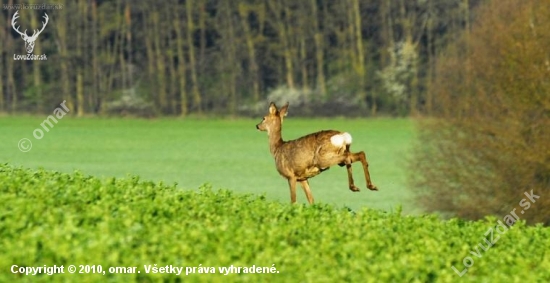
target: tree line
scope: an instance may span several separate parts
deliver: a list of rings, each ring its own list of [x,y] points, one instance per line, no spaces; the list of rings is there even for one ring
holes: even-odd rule
[[[160,115],[181,115],[217,113],[232,115],[242,114],[243,106],[265,102],[271,92],[281,89],[307,98],[303,101],[324,103],[330,105],[344,100],[353,103],[364,117],[379,114],[403,115],[432,112],[436,94],[429,89],[436,77],[435,66],[441,51],[463,31],[468,30],[474,9],[481,0],[300,0],[242,0],[238,1],[196,0],[145,1],[58,0],[61,9],[20,9],[17,21],[21,31],[41,28],[44,13],[48,14],[49,22],[37,39],[33,54],[46,54],[47,60],[14,60],[15,54],[25,54],[24,42],[12,26],[11,21],[16,10],[6,5],[23,4],[18,1],[7,0],[0,15],[0,61],[0,112],[45,112],[64,99],[76,115],[99,114],[111,111],[123,111],[125,107],[148,107]]]

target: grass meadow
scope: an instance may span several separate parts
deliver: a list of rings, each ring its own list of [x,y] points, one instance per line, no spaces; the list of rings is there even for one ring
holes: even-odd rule
[[[64,117],[47,132],[40,127],[45,116],[1,117],[0,162],[31,168],[41,168],[69,173],[77,170],[100,178],[113,177],[139,176],[143,180],[161,181],[167,184],[178,183],[177,187],[183,189],[195,189],[208,182],[213,187],[241,193],[264,194],[270,200],[278,200],[284,203],[291,201],[286,180],[278,175],[268,148],[267,134],[254,129],[260,119],[187,119],[167,118],[147,120],[143,119],[80,118]],[[362,150],[366,152],[373,181],[380,189],[377,193],[367,190],[360,163],[355,163],[353,167],[356,184],[363,190],[357,194],[348,190],[346,169],[336,166],[311,179],[310,183],[316,202],[348,207],[355,210],[365,207],[391,211],[401,204],[404,213],[414,213],[420,211],[409,199],[411,194],[406,185],[405,159],[413,138],[413,124],[407,119],[301,119],[288,116],[283,126],[283,139],[290,140],[318,130],[333,129],[351,132],[353,138],[352,151]],[[21,152],[18,148],[18,140],[27,138],[33,143],[30,152]],[[307,203],[302,190],[298,187],[297,195],[299,203]],[[33,131],[38,128],[45,132],[41,139],[34,138]]]

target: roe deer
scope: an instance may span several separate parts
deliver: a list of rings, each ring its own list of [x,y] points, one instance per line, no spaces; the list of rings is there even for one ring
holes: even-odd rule
[[[309,187],[308,179],[315,176],[328,169],[333,165],[346,166],[348,175],[349,187],[351,191],[358,192],[359,188],[354,185],[354,181],[352,175],[352,163],[358,161],[362,163],[368,189],[373,190],[378,190],[372,183],[370,177],[367,160],[364,152],[352,153],[349,151],[352,140],[350,133],[331,130],[326,130],[313,133],[291,141],[283,141],[281,133],[283,117],[286,116],[289,103],[279,109],[272,101],[269,106],[269,112],[256,127],[259,131],[267,131],[270,151],[275,160],[276,167],[279,173],[288,180],[291,198],[291,203],[296,203],[296,181],[300,182],[309,203],[312,204],[314,200]]]

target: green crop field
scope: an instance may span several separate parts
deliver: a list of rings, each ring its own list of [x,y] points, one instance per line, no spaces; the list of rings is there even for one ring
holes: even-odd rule
[[[65,117],[46,132],[40,125],[46,117],[1,117],[0,122],[2,132],[0,146],[0,162],[31,168],[42,168],[70,173],[76,170],[102,178],[111,177],[139,176],[143,179],[178,184],[177,188],[194,189],[208,182],[214,187],[243,193],[265,194],[268,200],[279,200],[284,203],[290,203],[289,190],[286,180],[278,175],[273,159],[269,152],[266,132],[258,132],[254,127],[261,119],[216,120],[212,119],[157,119],[153,120],[84,118],[80,119]],[[283,125],[283,139],[294,139],[312,132],[325,129],[336,129],[350,132],[353,137],[352,150],[362,150],[366,152],[373,181],[381,191],[375,192],[367,190],[360,163],[355,163],[353,167],[355,180],[362,191],[355,194],[348,189],[346,169],[336,166],[309,181],[316,201],[356,210],[365,207],[390,211],[402,204],[404,213],[415,213],[420,210],[409,200],[410,192],[406,187],[404,166],[406,155],[413,138],[413,126],[411,121],[406,119],[294,119],[291,112]],[[18,148],[18,141],[26,137],[33,143],[30,152],[21,152]],[[44,134],[41,139],[36,139],[32,134],[38,127]],[[306,197],[299,188],[297,194],[299,202],[306,203]]]
[[[302,204],[292,205],[255,196],[238,194],[228,190],[213,190],[207,186],[191,191],[147,181],[140,181],[138,177],[100,179],[79,173],[66,174],[42,170],[22,169],[0,163],[0,269],[0,282],[172,282],[546,282],[550,280],[549,229],[541,226],[528,227],[521,221],[509,227],[493,218],[473,222],[454,219],[443,221],[434,216],[402,216],[398,210],[390,213],[371,209],[356,211],[320,204],[311,206]]]

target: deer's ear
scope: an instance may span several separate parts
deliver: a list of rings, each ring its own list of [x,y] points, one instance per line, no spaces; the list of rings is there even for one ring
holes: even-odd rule
[[[275,115],[277,111],[277,108],[274,102],[271,102],[269,106],[269,112],[271,115]]]
[[[289,103],[288,101],[279,111],[279,114],[281,118],[286,116],[287,114]]]

